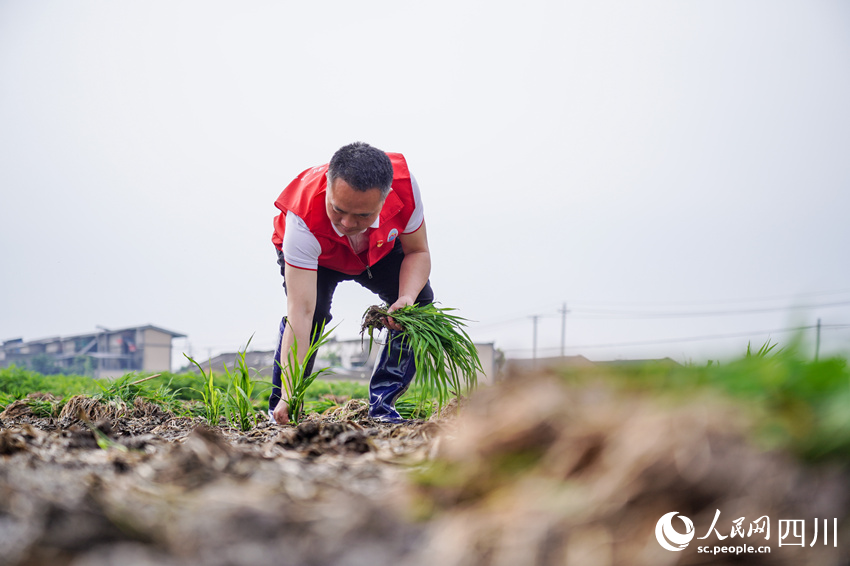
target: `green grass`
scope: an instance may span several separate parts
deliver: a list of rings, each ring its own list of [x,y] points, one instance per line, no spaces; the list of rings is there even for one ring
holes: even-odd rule
[[[76,375],[44,375],[15,365],[0,369],[0,395],[9,402],[26,397],[29,392],[48,392],[60,397],[68,397],[78,394],[95,394],[99,389],[95,380],[89,377]]]
[[[123,402],[129,405],[138,397],[148,398],[152,396],[153,392],[146,383],[152,381],[156,376],[139,377],[135,372],[116,378],[111,378],[99,380],[95,380],[95,384],[99,387],[100,391],[95,397],[108,401],[114,400]]]
[[[310,388],[307,395],[306,400],[318,400],[320,397],[328,395],[361,399],[368,399],[368,384],[358,382],[336,381],[317,379]]]

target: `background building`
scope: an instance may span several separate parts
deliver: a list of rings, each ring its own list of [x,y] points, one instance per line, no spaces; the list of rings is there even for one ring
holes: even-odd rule
[[[97,332],[64,337],[53,337],[25,342],[22,338],[4,341],[0,347],[0,366],[18,365],[25,366],[42,373],[72,373],[104,377],[117,377],[132,371],[171,371],[172,340],[186,335],[150,325],[113,330],[100,327]]]

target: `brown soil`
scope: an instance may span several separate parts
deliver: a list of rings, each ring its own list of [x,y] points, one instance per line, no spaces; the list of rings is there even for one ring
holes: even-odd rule
[[[132,407],[98,406],[81,397],[57,419],[40,419],[16,411],[0,414],[0,563],[11,565],[291,565],[599,565],[723,564],[735,560],[698,553],[696,540],[683,552],[664,551],[655,540],[655,523],[672,510],[691,518],[700,537],[705,533],[717,508],[723,512],[717,529],[728,534],[734,519],[746,517],[745,527],[760,515],[772,517],[770,540],[747,539],[747,544],[772,546],[772,554],[739,556],[737,563],[847,565],[850,534],[847,530],[848,490],[845,470],[833,467],[808,468],[783,455],[756,450],[743,438],[747,425],[740,412],[714,400],[700,399],[676,406],[598,386],[574,389],[550,375],[524,375],[476,393],[460,410],[455,406],[433,420],[391,425],[370,422],[363,401],[357,400],[291,427],[261,423],[247,434],[225,426],[208,428],[197,419],[178,418],[140,403]],[[839,518],[839,546],[778,547],[778,519]],[[93,427],[112,440],[109,449],[98,448]],[[699,544],[736,544],[713,536]]]

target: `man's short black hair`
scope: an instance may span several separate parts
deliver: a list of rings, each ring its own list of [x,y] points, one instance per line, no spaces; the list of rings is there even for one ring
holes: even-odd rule
[[[393,178],[393,168],[390,160],[386,153],[363,142],[355,142],[339,149],[330,160],[328,172],[328,183],[330,184],[339,177],[354,189],[363,192],[376,188],[380,189],[384,196],[389,192]]]

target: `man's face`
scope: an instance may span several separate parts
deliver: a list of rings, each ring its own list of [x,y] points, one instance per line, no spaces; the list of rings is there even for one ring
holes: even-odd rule
[[[381,190],[377,188],[361,191],[355,190],[341,178],[336,178],[328,187],[326,193],[326,208],[328,217],[339,232],[347,236],[351,236],[361,233],[374,223],[380,213],[384,200]]]

